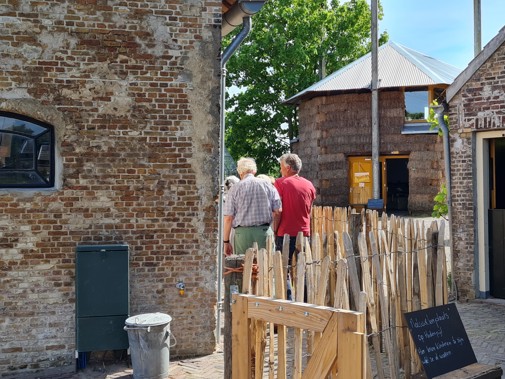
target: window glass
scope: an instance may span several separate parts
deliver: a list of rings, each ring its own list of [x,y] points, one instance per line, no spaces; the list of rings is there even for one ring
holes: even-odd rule
[[[54,183],[54,128],[50,125],[18,115],[0,111],[0,188],[32,187],[39,188],[52,187]]]
[[[407,121],[426,120],[427,116],[426,112],[428,111],[429,101],[429,92],[426,90],[406,91],[405,92],[405,117]]]

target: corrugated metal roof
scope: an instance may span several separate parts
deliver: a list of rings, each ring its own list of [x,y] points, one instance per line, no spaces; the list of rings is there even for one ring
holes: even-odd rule
[[[460,73],[460,69],[393,42],[388,42],[378,48],[378,66],[379,88],[411,87],[440,84],[451,84],[455,77]],[[371,53],[368,54],[337,71],[287,100],[286,103],[294,104],[299,102],[302,98],[308,98],[332,92],[345,91],[366,90],[371,88]]]

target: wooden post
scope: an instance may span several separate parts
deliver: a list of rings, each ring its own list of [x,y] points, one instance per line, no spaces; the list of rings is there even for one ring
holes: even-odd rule
[[[427,264],[427,273],[428,299],[428,307],[433,307],[435,303],[434,281],[436,277],[437,248],[438,225],[434,220],[429,227],[426,232],[427,254],[426,266]]]
[[[407,273],[408,269],[407,262],[407,241],[409,233],[407,231],[406,222],[402,219],[399,224],[401,225],[397,228],[398,234],[399,250],[401,254],[399,257],[398,266],[398,285],[400,300],[400,305],[401,313],[398,321],[401,328],[400,346],[402,366],[405,373],[405,377],[410,377],[411,373],[410,336],[407,325],[404,324],[404,319],[401,315],[409,311],[408,303],[410,298],[407,293],[408,292],[407,281],[408,274]]]
[[[345,232],[341,235],[344,243],[345,255],[347,262],[349,272],[350,292],[351,296],[350,297],[351,309],[357,310],[357,307],[359,303],[359,293],[361,292],[360,285],[357,268],[356,258],[354,254],[354,250],[351,239],[348,233]],[[355,308],[352,307],[354,303]]]
[[[337,341],[338,349],[337,363],[338,369],[338,377],[341,378],[359,379],[364,378],[365,370],[365,363],[367,358],[365,355],[364,334],[366,337],[365,314],[362,314],[358,317],[352,317],[350,313],[338,312],[338,337]]]
[[[419,269],[418,252],[415,250],[413,250],[412,255],[412,310],[417,310],[421,309],[421,282]],[[419,246],[420,246],[423,250],[422,244],[423,246],[423,240]],[[425,271],[424,276],[422,280],[425,280]]]
[[[447,295],[448,291],[447,276],[446,264],[445,245],[444,236],[445,228],[445,224],[442,220],[439,230],[437,247],[438,249],[437,259],[437,263],[435,293],[435,306],[446,304],[448,300]]]
[[[350,239],[347,245],[344,239],[344,246],[343,257],[347,259],[350,271],[350,274],[355,271],[357,283],[361,282],[362,274],[362,269],[360,264],[358,264],[360,254],[358,246],[358,236],[363,228],[363,212],[359,214],[353,213],[349,215],[348,222],[348,231],[347,235]],[[351,285],[350,309],[356,310],[358,306],[357,302],[360,289],[358,284],[358,287]],[[351,258],[350,252],[352,252],[354,263],[348,262]],[[347,251],[350,246],[353,251]],[[342,235],[341,239],[343,239]]]
[[[234,358],[232,361],[232,379],[238,379],[251,378],[251,345],[249,340],[250,336],[249,331],[248,306],[247,298],[238,295],[234,295],[232,309],[233,313],[232,324],[232,347],[234,354]]]
[[[337,272],[336,274],[337,280],[335,288],[334,300],[333,307],[341,309],[345,309],[350,310],[349,299],[349,291],[347,287],[347,275],[348,267],[346,259],[339,259],[337,265]],[[358,309],[358,311],[362,312],[362,309]]]
[[[396,357],[396,351],[394,350],[391,331],[390,327],[395,325],[389,325],[389,305],[387,299],[387,289],[386,280],[383,276],[381,268],[380,261],[378,254],[378,246],[375,233],[370,231],[369,237],[371,246],[372,258],[372,262],[375,273],[375,277],[377,281],[377,287],[379,298],[379,306],[381,314],[382,324],[382,333],[385,339],[386,351],[388,358],[390,373],[390,378],[393,379],[399,378],[400,375]]]
[[[358,240],[360,253],[361,253],[361,261],[363,277],[363,290],[368,294],[367,302],[369,318],[372,331],[372,342],[376,359],[377,371],[378,377],[382,379],[385,378],[382,362],[380,338],[377,317],[378,313],[373,290],[370,265],[370,261],[368,255],[368,249],[366,241],[366,237],[364,233],[360,233]]]
[[[302,374],[303,356],[303,330],[299,328],[295,328],[294,333],[294,354],[293,379],[300,379]],[[299,260],[297,264],[297,271],[296,296],[295,300],[298,302],[303,302],[305,281],[305,252],[300,252],[298,256]]]
[[[391,263],[391,252],[387,244],[387,238],[385,230],[380,230],[379,235],[384,245],[385,280],[389,283],[390,292],[389,303],[389,320],[391,327],[390,331],[391,335],[392,351],[396,358],[395,362],[397,366],[398,373],[400,368],[399,361],[399,352],[398,348],[399,344],[397,316],[399,312],[399,304],[397,292],[396,274],[393,270]]]
[[[232,379],[232,325],[231,302],[232,301],[231,292],[240,293],[242,289],[242,279],[243,273],[239,271],[242,267],[244,260],[244,256],[238,256],[234,255],[225,258],[224,271],[224,301],[223,305],[224,315],[224,332],[223,336],[224,344],[223,348],[224,356],[224,379]]]
[[[430,268],[427,264],[428,259],[427,256],[426,241],[424,238],[423,227],[419,232],[421,239],[418,244],[417,261],[413,261],[414,273],[413,279],[414,281],[413,286],[413,291],[414,295],[413,300],[414,301],[413,310],[420,309],[424,309],[429,308],[429,292],[428,275],[428,271]],[[419,308],[415,301],[418,300],[420,305],[419,304]],[[416,267],[417,268],[418,280],[416,274]],[[420,296],[416,297],[417,293]],[[430,232],[428,230],[427,234]],[[415,258],[415,253],[413,253]]]
[[[266,323],[261,320],[255,320],[255,345],[254,349],[255,355],[255,369],[254,367],[255,378],[259,379],[263,378],[263,374],[266,342]],[[262,296],[268,296],[268,282],[267,251],[264,249],[260,249],[257,254],[258,278],[257,295]]]
[[[286,379],[287,375],[286,368],[286,327],[283,325],[277,325],[277,333],[278,339],[277,344],[278,360],[277,379]],[[285,279],[283,265],[283,258],[280,252],[278,251],[274,253],[273,261],[275,281],[275,290],[276,298],[281,299],[285,299],[286,297]]]

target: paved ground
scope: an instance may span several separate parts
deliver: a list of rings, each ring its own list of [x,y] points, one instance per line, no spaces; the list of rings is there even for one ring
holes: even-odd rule
[[[476,356],[479,363],[494,365],[500,365],[505,372],[505,300],[497,301],[493,300],[477,301],[457,304],[457,307]],[[218,351],[211,355],[192,359],[174,360],[170,362],[168,379],[222,379],[224,371],[223,364],[223,353]],[[69,377],[69,379],[129,379],[133,377],[133,370],[127,366],[125,361],[117,363],[100,362],[90,363],[88,367]]]

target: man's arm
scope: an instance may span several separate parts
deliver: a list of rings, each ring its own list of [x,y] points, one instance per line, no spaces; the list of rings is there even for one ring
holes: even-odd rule
[[[233,253],[232,245],[230,239],[232,224],[234,217],[234,216],[229,215],[225,215],[223,221],[224,221],[223,230],[223,241],[227,241],[229,242],[224,242],[224,253],[226,256],[234,254]]]
[[[272,228],[274,232],[274,235],[277,236],[277,231],[280,224],[281,217],[282,213],[282,209],[279,209],[272,212],[273,220]]]

